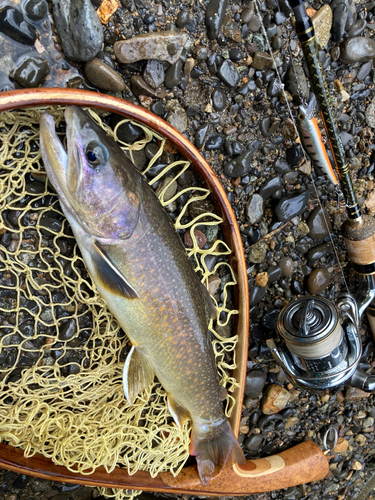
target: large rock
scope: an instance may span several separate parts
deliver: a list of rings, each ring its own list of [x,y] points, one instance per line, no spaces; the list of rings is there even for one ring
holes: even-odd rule
[[[91,0],[52,0],[53,8],[53,15],[58,33],[61,39],[64,53],[66,57],[75,61],[85,62],[91,60],[100,50],[102,46],[104,38],[102,25],[98,16],[90,1]]]
[[[353,64],[359,62],[367,61],[371,59],[375,58],[375,41],[370,38],[364,37],[354,37],[346,40],[341,46],[341,51],[340,60],[347,64]]]
[[[188,39],[188,35],[184,33],[180,33],[173,31],[166,31],[164,32],[154,32],[138,35],[130,39],[116,42],[114,45],[114,52],[119,62],[124,63],[132,63],[143,59],[150,60],[150,59],[167,61],[171,64],[176,63],[179,59],[182,51]]]
[[[207,30],[207,35],[210,40],[214,40],[218,36],[223,23],[227,6],[227,0],[210,0],[207,5],[205,15],[205,19]]]

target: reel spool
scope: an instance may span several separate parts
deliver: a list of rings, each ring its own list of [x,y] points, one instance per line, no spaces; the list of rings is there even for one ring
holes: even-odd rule
[[[313,296],[307,296],[300,298],[284,307],[280,313],[277,324],[277,331],[284,341],[284,346],[278,348],[272,338],[266,341],[276,361],[280,364],[291,381],[295,386],[316,389],[329,389],[346,382],[355,387],[368,391],[375,390],[375,378],[357,369],[362,351],[362,346],[358,330],[359,320],[358,308],[355,300],[350,294],[342,294],[338,302],[337,307],[329,300],[323,297]]]

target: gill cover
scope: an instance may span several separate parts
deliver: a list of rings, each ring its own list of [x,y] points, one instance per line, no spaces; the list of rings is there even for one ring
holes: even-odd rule
[[[120,147],[79,107],[71,106],[65,109],[67,148],[66,153],[56,133],[53,118],[46,113],[41,117],[40,131],[42,155],[47,173],[63,204],[82,227],[95,237],[106,239],[127,239],[132,235],[137,224],[142,200],[141,176],[132,163],[124,154]]]

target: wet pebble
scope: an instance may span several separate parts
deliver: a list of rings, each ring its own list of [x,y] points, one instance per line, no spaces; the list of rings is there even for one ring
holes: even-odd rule
[[[207,151],[211,151],[220,149],[223,145],[223,139],[221,135],[217,134],[210,134],[207,139],[205,144],[205,148]]]
[[[147,85],[155,89],[156,89],[163,84],[165,77],[165,70],[163,65],[160,61],[154,60],[148,60],[142,74],[143,78]]]
[[[53,0],[53,15],[57,30],[60,37],[64,53],[69,59],[81,62],[85,62],[90,60],[101,50],[104,38],[102,25],[98,16],[94,8],[89,0]]]
[[[250,306],[254,306],[258,304],[265,298],[267,290],[265,287],[255,286],[250,286],[249,289],[249,300]]]
[[[119,140],[127,144],[132,144],[143,136],[143,130],[139,127],[129,122],[122,123],[117,129],[117,135]]]
[[[324,292],[328,287],[330,283],[330,274],[327,269],[323,268],[315,268],[309,275],[307,279],[307,289],[310,294],[320,294]]]
[[[213,40],[218,37],[221,27],[222,27],[228,3],[227,0],[210,0],[207,5],[205,15],[205,20],[207,31],[207,35],[210,40]]]
[[[246,205],[246,215],[250,223],[251,224],[255,224],[261,221],[264,211],[264,200],[262,196],[256,193],[249,198],[249,199]]]
[[[329,215],[326,209],[320,207],[316,207],[311,213],[307,221],[309,229],[309,237],[313,239],[322,239],[326,237],[330,234],[332,230],[332,226],[330,220]]]
[[[284,184],[284,182],[279,176],[275,176],[275,177],[269,180],[264,184],[263,185],[259,191],[259,195],[265,200],[267,200],[268,199],[278,191],[283,188]]]
[[[217,111],[221,112],[225,109],[227,100],[224,91],[218,87],[216,87],[213,92],[212,95],[212,102],[213,108]]]
[[[271,56],[267,53],[261,52],[255,52],[251,66],[254,68],[262,71],[266,69],[271,69],[273,66],[273,60]]]
[[[126,86],[124,81],[120,74],[113,69],[98,58],[95,58],[85,64],[85,74],[88,79],[92,84],[101,89],[114,92],[121,92],[125,90]]]
[[[372,68],[372,61],[369,61],[362,64],[357,74],[357,80],[360,81],[364,80],[370,73],[370,72]]]
[[[286,88],[291,95],[298,104],[302,103],[301,102],[301,97],[308,101],[309,93],[309,89],[306,77],[302,66],[295,64],[288,71],[287,75]]]
[[[179,131],[182,133],[187,129],[187,116],[185,111],[180,105],[176,104],[170,108],[169,112],[167,116],[166,121],[169,123]]]
[[[29,0],[24,6],[26,16],[31,20],[35,22],[39,21],[43,19],[47,16],[48,10],[48,6],[46,0]]]
[[[196,130],[194,138],[194,143],[197,148],[198,149],[202,149],[204,145],[205,139],[206,138],[209,126],[208,124],[203,124]]]
[[[348,37],[351,38],[357,37],[361,35],[365,29],[367,25],[367,23],[365,19],[360,19],[356,21],[355,21],[353,25],[348,34]]]
[[[62,228],[62,222],[59,220],[55,218],[51,217],[46,217],[41,219],[40,223],[42,235],[43,234],[47,236],[51,236],[55,234],[60,232]]]
[[[257,450],[261,445],[265,437],[261,434],[252,434],[251,436],[245,439],[243,445],[244,443],[245,448],[250,451]]]
[[[278,264],[281,271],[281,273],[284,277],[288,277],[289,276],[293,273],[294,269],[294,262],[292,258],[288,257],[284,257],[282,258],[281,258]]]
[[[308,251],[306,256],[308,261],[309,260],[313,262],[322,258],[323,257],[325,257],[332,252],[332,247],[331,243],[323,243],[312,248]]]
[[[37,34],[35,28],[28,22],[26,20],[21,12],[14,7],[6,6],[0,10],[0,32],[12,39],[20,43],[28,45],[32,45],[36,42]]]
[[[157,98],[163,98],[165,95],[165,89],[163,86],[160,90],[156,90],[149,86],[144,80],[141,75],[132,75],[130,79],[133,93],[137,96],[147,96]]]
[[[194,233],[194,234],[197,244],[199,248],[203,248],[207,242],[207,238],[205,234],[201,231],[195,228]],[[193,240],[191,236],[190,230],[186,230],[183,236],[183,240],[184,244],[187,248],[193,248],[194,242],[193,244]],[[215,292],[210,291],[210,292],[213,296]],[[219,277],[219,286],[221,282]]]
[[[162,61],[166,61],[172,64],[176,63],[179,59],[183,49],[188,39],[187,33],[180,33],[173,31],[165,31],[163,32],[153,32],[145,34],[137,35],[127,40],[117,41],[114,45],[114,52],[119,62],[124,63],[130,63],[146,59],[146,60],[153,59]]]
[[[77,324],[75,319],[73,318],[72,318],[59,325],[58,332],[58,339],[61,341],[68,341],[72,339],[76,333],[77,331]]]
[[[254,149],[249,149],[234,159],[228,162],[224,166],[224,173],[229,176],[234,178],[241,177],[250,171],[251,168],[251,164],[254,153]]]
[[[283,197],[276,206],[274,212],[276,216],[279,221],[284,222],[289,220],[303,212],[306,209],[309,198],[309,194],[307,190],[304,193],[290,197]]]
[[[49,71],[49,67],[46,61],[40,58],[36,57],[29,57],[20,61],[16,66],[14,73],[14,79],[23,87],[27,88],[31,88],[38,87],[44,80]]]
[[[359,62],[367,61],[375,57],[375,41],[370,38],[366,37],[355,37],[347,40],[341,45],[341,49],[340,60],[347,64],[353,64]]]
[[[167,88],[171,89],[179,84],[182,74],[182,62],[183,61],[179,60],[177,62],[169,66],[166,72],[165,73],[165,84]]]
[[[256,370],[251,370],[247,373],[244,392],[246,396],[250,397],[252,399],[258,398],[261,393],[262,392],[266,382],[266,373],[262,370],[254,369]]]
[[[240,77],[234,64],[231,60],[227,59],[220,65],[218,69],[217,76],[228,86],[233,88],[237,86],[240,80]]]
[[[344,35],[345,29],[346,24],[348,16],[348,9],[346,5],[342,3],[335,8],[333,14],[333,21],[332,38],[335,43],[339,43],[342,39]]]

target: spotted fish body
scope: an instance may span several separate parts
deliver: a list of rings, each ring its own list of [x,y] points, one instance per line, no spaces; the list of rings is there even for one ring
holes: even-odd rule
[[[46,114],[42,116],[40,126],[42,155],[47,173],[60,198],[61,205],[69,221],[89,272],[111,311],[130,339],[132,347],[124,366],[124,389],[127,400],[132,403],[138,393],[149,385],[156,375],[168,394],[168,406],[175,421],[181,427],[186,418],[191,417],[192,423],[191,455],[196,456],[199,474],[203,484],[207,484],[216,467],[221,469],[234,463],[244,463],[245,459],[228,421],[223,413],[213,351],[208,332],[208,322],[214,311],[211,298],[194,271],[172,223],[151,189],[121,150],[83,110],[73,106],[66,109],[68,155],[57,137],[52,117]]]
[[[323,170],[327,175],[329,179],[334,185],[338,185],[338,181],[327,154],[318,125],[313,115],[316,105],[316,99],[313,93],[310,102],[306,105],[299,106],[298,123],[299,132],[302,144],[306,152],[317,167]]]

